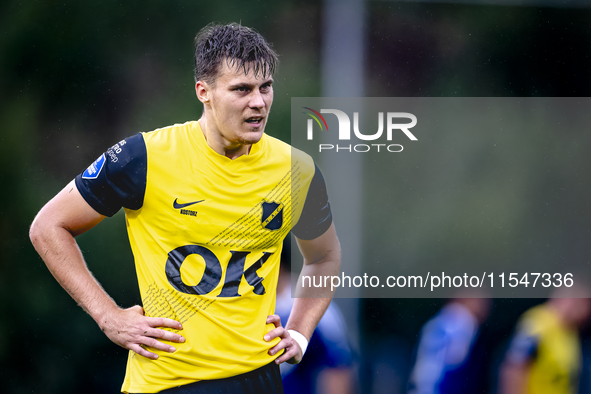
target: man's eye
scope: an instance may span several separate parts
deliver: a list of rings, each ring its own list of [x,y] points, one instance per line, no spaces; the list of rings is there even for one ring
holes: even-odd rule
[[[248,88],[244,87],[239,87],[235,89],[235,91],[244,92],[248,91]]]

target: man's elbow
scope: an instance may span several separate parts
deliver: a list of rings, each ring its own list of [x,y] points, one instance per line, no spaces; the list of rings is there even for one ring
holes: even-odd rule
[[[43,239],[44,229],[44,223],[39,214],[37,217],[33,221],[30,227],[29,232],[29,237],[33,245],[37,250],[41,244]]]
[[[337,237],[336,244],[336,246],[333,252],[335,257],[334,257],[340,264],[341,258],[341,246],[340,242]]]
[[[326,252],[325,257],[324,255],[323,261],[329,261],[338,266],[340,266],[341,260],[341,246],[339,240],[335,237],[329,248]]]
[[[53,219],[54,215],[49,214],[44,207],[37,215],[33,221],[30,227],[29,232],[29,237],[33,245],[38,252],[43,249],[43,245],[45,245],[51,237],[52,235],[57,233],[55,231],[58,227]]]

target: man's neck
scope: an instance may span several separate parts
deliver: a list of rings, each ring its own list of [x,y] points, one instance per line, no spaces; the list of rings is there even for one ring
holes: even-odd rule
[[[248,155],[250,151],[252,145],[250,144],[247,145],[241,144],[234,146],[230,144],[222,138],[216,138],[217,134],[213,133],[209,136],[208,133],[208,126],[207,121],[205,116],[202,116],[199,120],[200,126],[207,144],[217,153],[221,155],[225,156],[232,160],[234,160],[243,155]]]

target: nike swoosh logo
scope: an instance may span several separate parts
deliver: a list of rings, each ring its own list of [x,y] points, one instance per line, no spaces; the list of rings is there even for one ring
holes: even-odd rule
[[[201,200],[193,202],[181,204],[177,203],[177,200],[179,199],[175,199],[174,203],[173,201],[173,206],[175,209],[179,209],[195,204],[205,201],[206,200]]]

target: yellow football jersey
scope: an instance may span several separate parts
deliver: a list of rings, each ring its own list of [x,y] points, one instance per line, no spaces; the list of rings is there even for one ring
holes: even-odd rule
[[[177,350],[172,354],[149,348],[160,356],[152,361],[130,351],[122,392],[155,392],[201,380],[218,379],[246,373],[272,362],[274,358],[266,352],[279,341],[265,342],[262,337],[275,326],[266,324],[267,315],[273,315],[282,241],[295,224],[302,218],[294,232],[299,238],[312,239],[325,232],[332,220],[322,177],[309,156],[268,135],[252,146],[249,154],[232,160],[213,151],[208,145],[198,122],[189,122],[130,137],[111,148],[75,180],[84,198],[100,213],[111,215],[121,207],[125,207],[128,234],[134,257],[143,305],[147,316],[170,318],[182,322],[186,343],[173,343]]]

